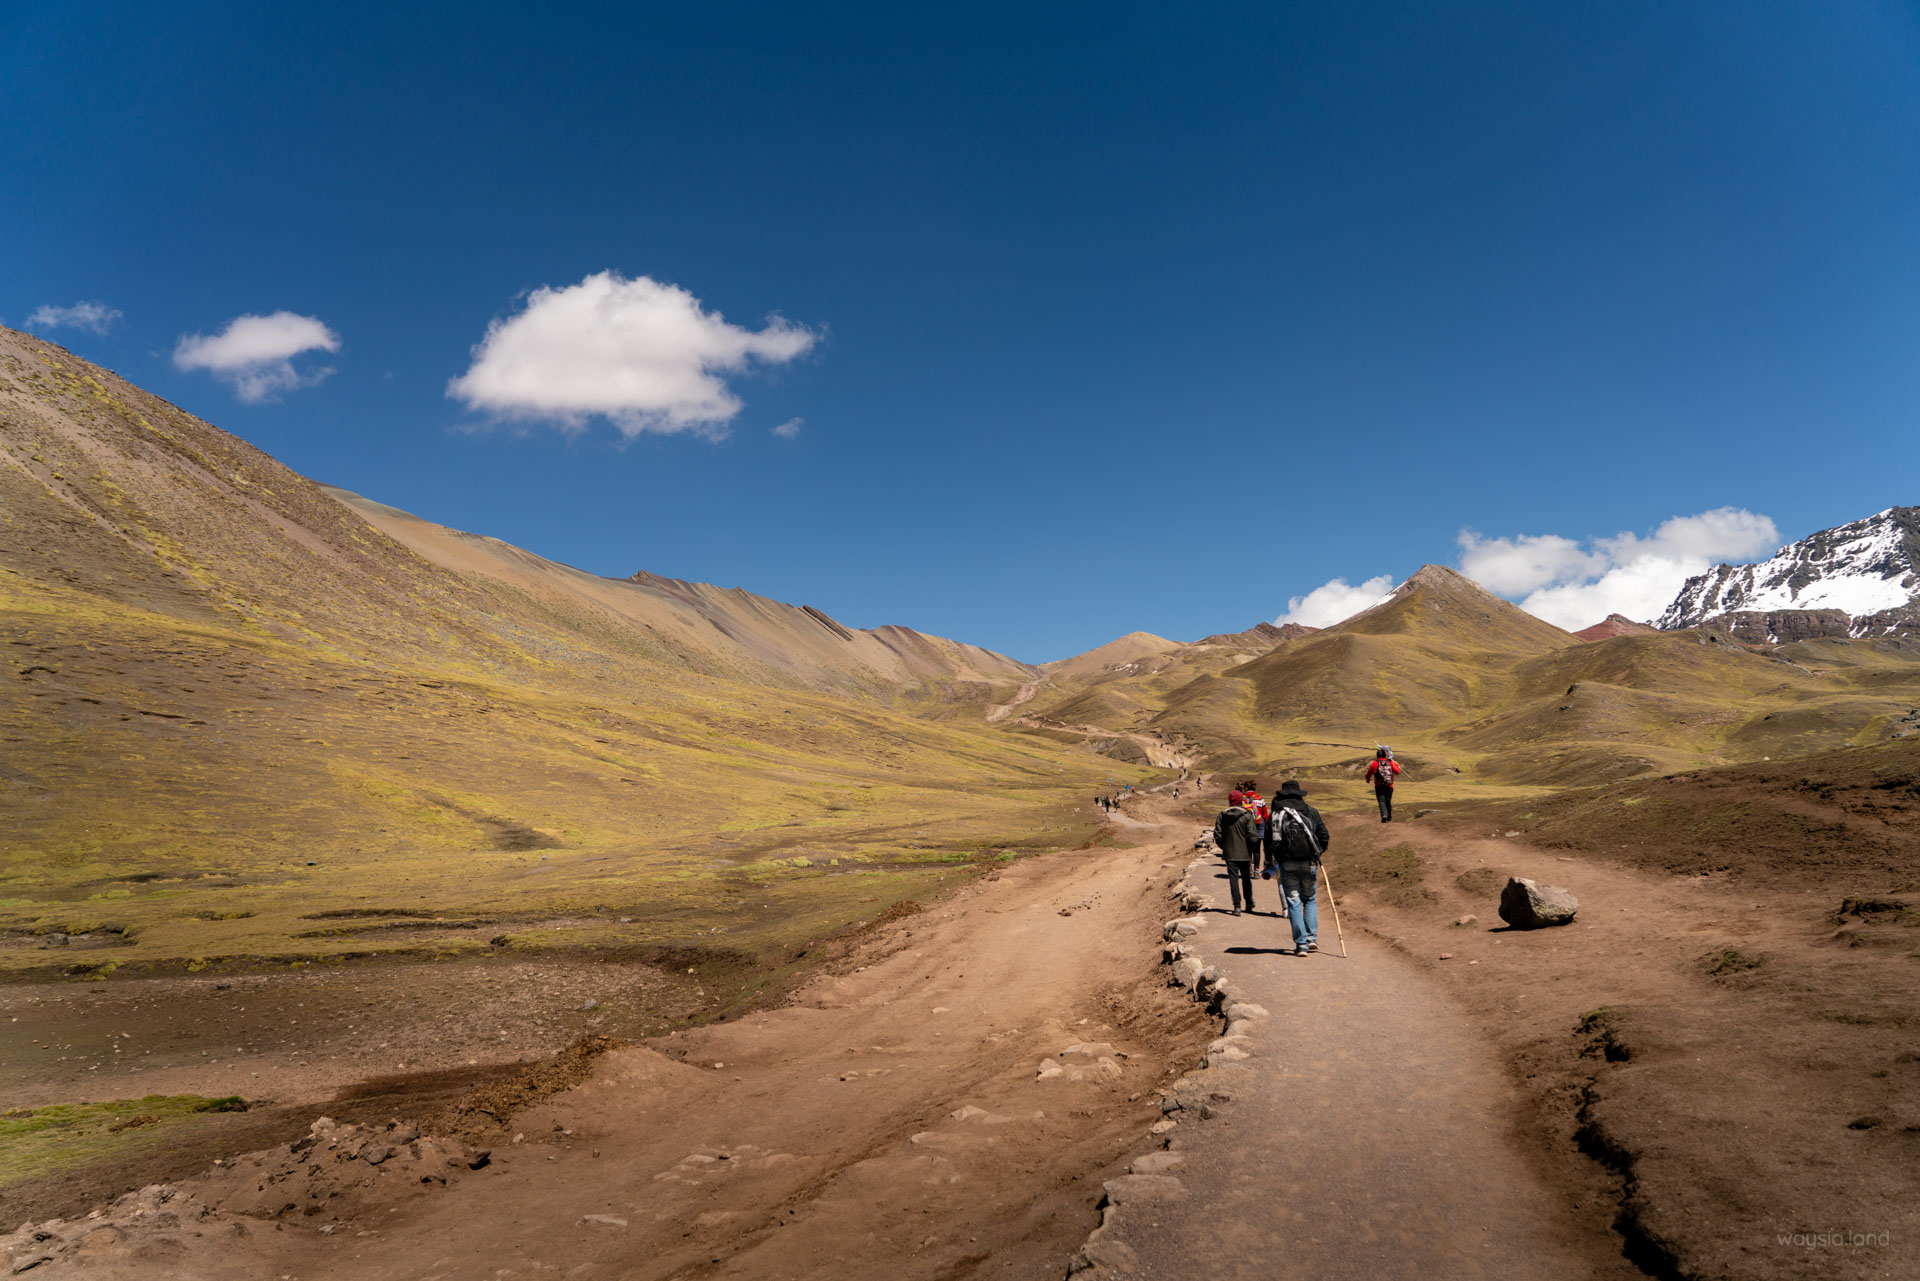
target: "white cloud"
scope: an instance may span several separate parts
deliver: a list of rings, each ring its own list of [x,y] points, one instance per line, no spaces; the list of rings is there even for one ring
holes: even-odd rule
[[[266,316],[247,314],[235,318],[220,332],[213,335],[194,334],[181,336],[173,355],[173,364],[182,371],[204,370],[232,386],[238,399],[248,404],[277,400],[285,392],[316,384],[335,372],[331,367],[316,367],[303,372],[295,368],[291,358],[309,351],[337,352],[341,345],[337,334],[316,318],[280,311]]]
[[[471,408],[504,419],[545,420],[578,431],[594,416],[604,417],[629,439],[646,432],[692,432],[718,439],[743,405],[722,376],[744,371],[754,361],[782,365],[809,351],[818,339],[814,332],[773,315],[757,332],[731,324],[684,289],[643,276],[630,280],[607,270],[569,286],[534,289],[520,313],[491,322],[467,372],[449,383],[448,392]]]
[[[1587,574],[1603,572],[1606,566],[1603,557],[1583,550],[1575,540],[1555,535],[1487,539],[1470,530],[1461,532],[1457,541],[1462,549],[1460,564],[1465,575],[1498,594],[1519,595]]]
[[[805,419],[796,416],[776,426],[771,429],[772,434],[783,439],[794,439],[801,433]]]
[[[1344,578],[1336,578],[1302,596],[1289,598],[1287,611],[1274,620],[1276,625],[1294,623],[1314,627],[1332,626],[1386,599],[1395,585],[1390,575],[1380,575],[1356,585],[1349,584]]]
[[[105,335],[112,325],[124,316],[121,311],[101,302],[82,300],[69,307],[42,305],[28,317],[27,324],[34,329],[73,328],[99,335]]]
[[[1746,561],[1775,550],[1782,540],[1771,518],[1737,508],[1725,507],[1695,515],[1669,518],[1646,537],[1630,533],[1592,540],[1583,548],[1577,541],[1555,535],[1487,539],[1469,530],[1460,534],[1462,572],[1499,594],[1520,598],[1521,608],[1570,631],[1596,623],[1615,612],[1636,620],[1649,620],[1662,614],[1689,576],[1704,572],[1720,561]]]

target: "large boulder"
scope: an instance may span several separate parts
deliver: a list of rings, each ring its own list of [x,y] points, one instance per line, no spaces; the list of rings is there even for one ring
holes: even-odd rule
[[[1503,890],[1498,911],[1501,918],[1514,928],[1531,929],[1571,923],[1578,909],[1578,902],[1575,896],[1564,888],[1542,885],[1528,878],[1511,877]]]

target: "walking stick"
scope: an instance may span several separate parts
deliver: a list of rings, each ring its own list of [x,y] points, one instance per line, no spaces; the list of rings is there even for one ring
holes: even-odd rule
[[[1348,954],[1344,941],[1344,934],[1340,922],[1337,905],[1323,862],[1320,866],[1321,877],[1325,885],[1336,926],[1336,930],[1340,944],[1342,957],[1346,958]]]

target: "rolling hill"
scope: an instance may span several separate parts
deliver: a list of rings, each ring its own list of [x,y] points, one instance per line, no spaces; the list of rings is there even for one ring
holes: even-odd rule
[[[420,558],[520,601],[527,610],[573,630],[618,636],[664,663],[698,673],[762,684],[890,697],[986,701],[1037,675],[1039,669],[987,650],[896,626],[850,630],[815,608],[782,603],[742,590],[666,578],[642,571],[625,580],[604,578],[560,564],[496,539],[450,529],[338,488],[324,491]]]
[[[1392,742],[1405,760],[1462,782],[1532,787],[1587,783],[1770,757],[1797,756],[1879,741],[1920,715],[1920,644],[1899,638],[1818,640],[1784,647],[1742,645],[1718,630],[1657,631],[1643,625],[1601,627],[1590,640],[1559,630],[1442,566],[1426,566],[1398,587],[1388,600],[1327,630],[1284,638],[1257,654],[1176,650],[1069,682],[1035,705],[1047,716],[1152,732],[1187,746],[1207,768],[1342,776],[1356,772],[1376,741]]]
[[[323,956],[402,949],[449,954],[487,946],[476,921],[531,946],[680,943],[694,919],[746,951],[845,922],[937,883],[986,851],[1063,840],[1070,800],[1113,763],[983,724],[912,716],[903,707],[1009,690],[1029,669],[994,654],[900,629],[857,632],[807,609],[657,578],[613,583],[327,491],[235,438],[43,340],[0,329],[0,630],[9,664],[0,712],[0,793],[10,819],[0,834],[0,967],[46,966],[40,932],[104,932],[113,946],[74,965],[161,964],[225,956]],[[372,925],[423,916],[442,923],[382,931]]]

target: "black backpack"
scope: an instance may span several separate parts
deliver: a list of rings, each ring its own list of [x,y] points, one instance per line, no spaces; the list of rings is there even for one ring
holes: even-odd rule
[[[1273,810],[1272,824],[1285,860],[1304,862],[1318,861],[1322,851],[1314,833],[1311,819],[1302,811],[1289,806],[1278,806]]]

